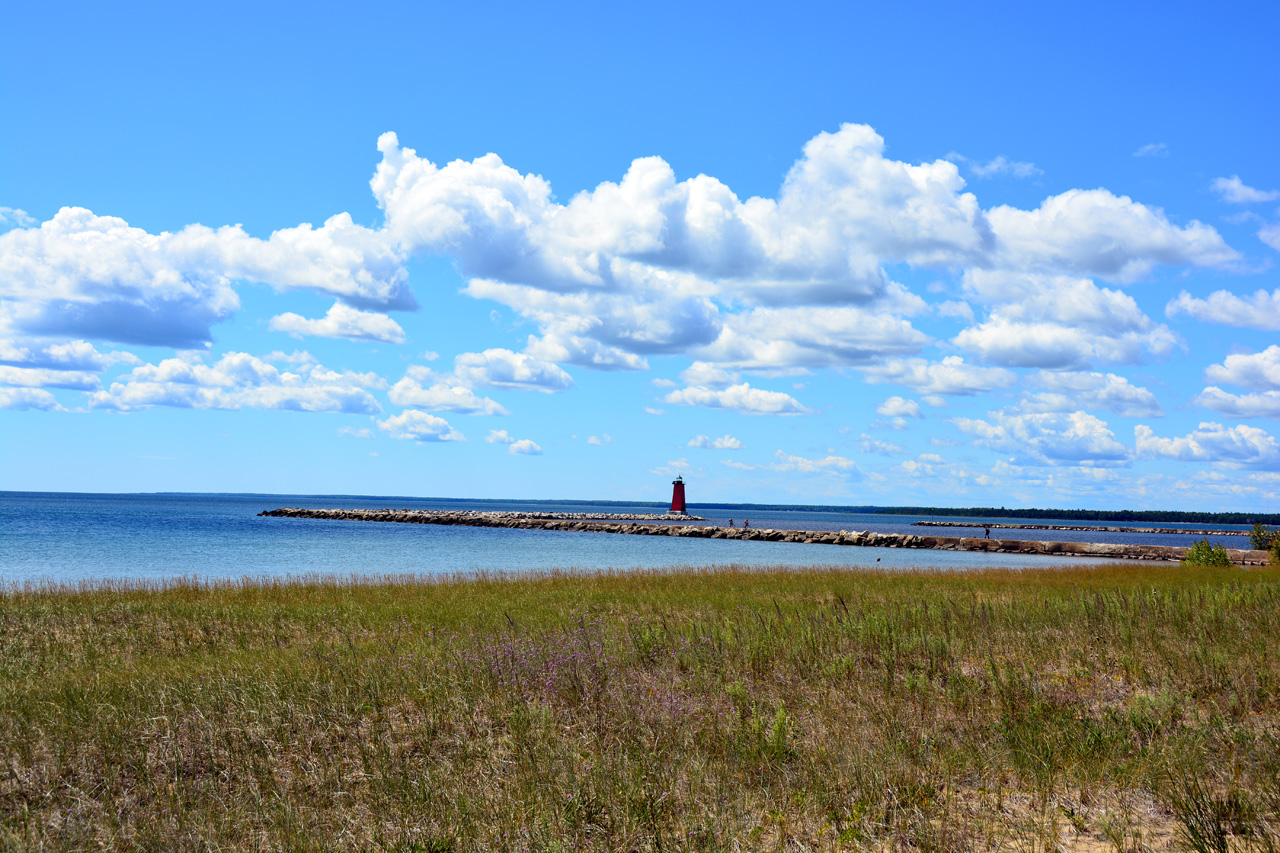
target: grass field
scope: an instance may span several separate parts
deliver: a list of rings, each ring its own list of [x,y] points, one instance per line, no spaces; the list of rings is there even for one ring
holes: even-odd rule
[[[1280,850],[1280,570],[1119,565],[1100,568],[954,574],[732,569],[423,581],[409,579],[31,590],[0,595],[0,849],[243,850],[1052,850]]]

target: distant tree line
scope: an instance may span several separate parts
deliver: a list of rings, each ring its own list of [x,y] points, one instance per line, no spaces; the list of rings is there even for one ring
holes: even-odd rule
[[[774,511],[788,511],[954,517],[969,518],[1020,518],[1024,519],[1127,523],[1140,522],[1247,524],[1280,525],[1280,513],[1244,512],[1198,512],[1163,510],[1113,510],[965,507],[808,505],[803,504],[725,503],[690,502],[689,511],[695,513],[711,510],[726,510],[763,512]],[[543,500],[520,499],[499,501],[509,505],[639,506],[666,507],[670,501],[570,500],[561,499]],[[449,498],[451,502],[493,503],[497,499],[463,499]],[[413,500],[433,500],[433,498],[416,498]]]
[[[1241,525],[1259,523],[1280,526],[1280,513],[1244,512],[1206,512],[1159,510],[1108,510],[972,507],[880,506],[789,505],[781,504],[720,504],[700,503],[690,505],[690,511],[717,509],[749,509],[757,511],[802,511],[856,514],[874,514],[974,518],[1020,518],[1025,519],[1128,523],[1136,522],[1205,523]]]
[[[887,514],[947,516],[959,517],[1019,518],[1101,522],[1147,522],[1245,524],[1280,524],[1280,514],[1255,512],[1206,512],[1159,510],[1106,510],[973,507],[969,508],[921,507],[880,507],[875,512]]]

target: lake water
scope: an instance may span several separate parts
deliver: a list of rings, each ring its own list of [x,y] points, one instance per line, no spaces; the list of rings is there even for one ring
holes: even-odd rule
[[[1090,562],[1073,558],[601,534],[257,517],[259,511],[281,507],[530,510],[561,512],[662,512],[653,506],[633,506],[380,497],[205,494],[89,494],[0,492],[0,587],[43,581],[207,579],[320,575],[438,574],[451,573],[727,565],[768,566],[871,566],[888,569],[1003,567],[1016,568]],[[726,524],[731,512],[738,525],[748,516],[753,527],[818,530],[859,530],[951,536],[975,536],[973,527],[939,528],[911,527],[920,517],[830,512],[729,510],[700,511],[692,504],[689,511],[706,517],[709,524]],[[1182,545],[1196,538],[1183,534],[1124,534],[1070,531],[997,530],[992,537]],[[1210,539],[1230,547],[1247,547],[1247,539],[1231,536]],[[983,519],[953,519],[969,526]]]

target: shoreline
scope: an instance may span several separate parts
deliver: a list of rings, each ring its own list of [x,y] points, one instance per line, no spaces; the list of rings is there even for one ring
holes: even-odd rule
[[[909,548],[1031,555],[1097,557],[1127,560],[1176,562],[1184,558],[1188,547],[996,539],[877,533],[865,531],[839,532],[717,527],[674,524],[650,524],[554,518],[535,518],[517,513],[489,513],[444,511],[315,509],[282,508],[258,513],[263,517],[449,525],[538,530],[725,539],[866,547]],[[1227,556],[1235,566],[1266,566],[1271,558],[1269,552],[1227,548]],[[672,520],[693,519],[686,516],[664,516]]]
[[[750,577],[766,581],[780,576],[894,578],[914,578],[922,580],[963,578],[969,581],[995,581],[1011,577],[1040,577],[1105,571],[1124,567],[1123,563],[1059,563],[1030,567],[985,566],[977,569],[948,567],[883,568],[877,564],[841,565],[799,563],[754,565],[727,562],[677,564],[635,568],[596,568],[583,570],[567,567],[521,570],[490,569],[475,573],[462,571],[434,574],[408,572],[379,574],[305,572],[285,575],[246,575],[231,577],[180,576],[157,578],[110,578],[70,581],[43,579],[0,584],[0,603],[10,603],[34,597],[155,596],[182,594],[234,595],[243,593],[272,595],[305,592],[512,586],[543,583],[610,582],[639,579],[678,581],[700,578]],[[1147,561],[1133,568],[1175,568],[1171,562]]]
[[[1140,527],[1012,523],[983,523],[916,521],[911,526],[955,528],[1010,529],[1033,530],[1136,533],[1158,534],[1234,536],[1246,537],[1250,535],[1250,530],[1193,529],[1158,527]]]

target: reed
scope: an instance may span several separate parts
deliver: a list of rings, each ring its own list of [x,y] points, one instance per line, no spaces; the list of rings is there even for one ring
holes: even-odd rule
[[[431,578],[404,576],[28,586],[0,592],[0,849],[239,850],[581,850],[884,849],[1277,850],[1280,828],[1280,569],[1116,564],[1095,568],[954,573],[722,568]]]

